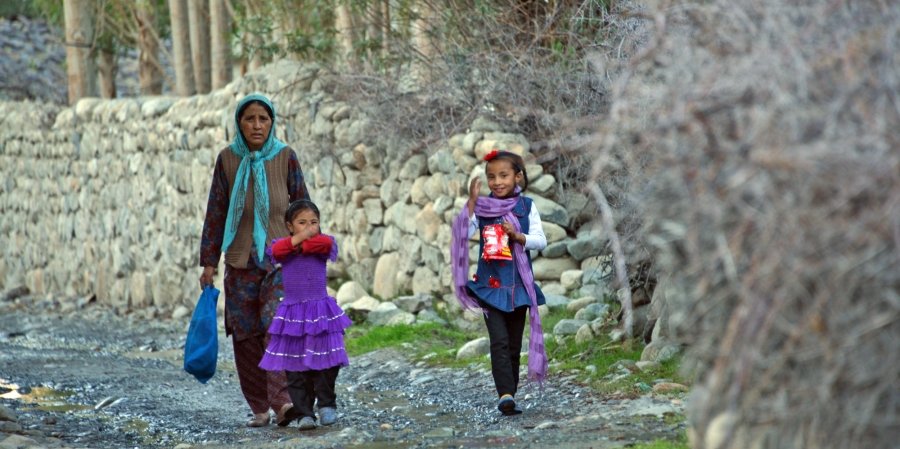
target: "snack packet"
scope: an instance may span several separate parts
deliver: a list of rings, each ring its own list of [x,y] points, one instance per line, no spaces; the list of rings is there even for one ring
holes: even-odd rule
[[[482,258],[485,260],[512,260],[511,251],[508,243],[509,237],[500,224],[493,224],[484,226],[483,234],[484,242]]]

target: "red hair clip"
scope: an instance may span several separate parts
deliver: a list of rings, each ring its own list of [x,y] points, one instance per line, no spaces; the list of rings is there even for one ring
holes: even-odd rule
[[[485,161],[490,161],[497,157],[499,154],[499,150],[495,149],[485,155],[483,159]]]

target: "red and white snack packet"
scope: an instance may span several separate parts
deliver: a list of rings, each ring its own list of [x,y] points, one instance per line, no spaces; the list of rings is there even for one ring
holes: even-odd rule
[[[493,224],[484,226],[483,234],[484,244],[482,258],[485,260],[512,260],[511,252],[508,241],[509,237],[500,224]]]

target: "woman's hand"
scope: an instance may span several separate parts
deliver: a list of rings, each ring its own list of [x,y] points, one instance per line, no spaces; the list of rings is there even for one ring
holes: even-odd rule
[[[475,204],[478,197],[480,193],[482,183],[480,177],[475,177],[470,181],[469,192],[469,197],[467,205],[470,217],[474,212]]]
[[[199,280],[200,281],[201,289],[208,285],[213,285],[216,272],[216,267],[210,266],[205,266]]]

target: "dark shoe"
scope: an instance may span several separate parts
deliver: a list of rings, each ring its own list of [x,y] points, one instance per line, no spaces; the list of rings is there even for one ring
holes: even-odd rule
[[[336,421],[337,418],[336,413],[336,409],[332,407],[324,407],[319,410],[319,420],[322,426],[326,426],[333,425]]]
[[[316,424],[314,418],[307,416],[305,416],[299,420],[299,430],[311,430],[316,428]]]
[[[276,415],[276,422],[278,426],[283,427],[289,425],[293,421],[299,417],[296,410],[295,408],[294,410],[292,402],[287,404],[283,405]]]
[[[522,410],[518,408],[514,399],[511,395],[504,395],[501,399],[498,405],[498,409],[503,415],[508,416],[520,414],[522,413]]]

